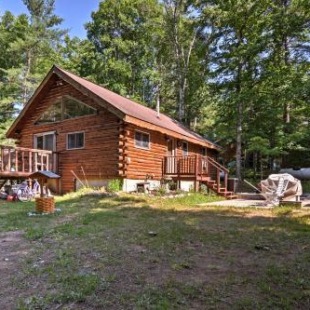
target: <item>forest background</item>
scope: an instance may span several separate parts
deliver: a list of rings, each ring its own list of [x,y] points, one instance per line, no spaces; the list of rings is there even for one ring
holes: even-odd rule
[[[224,147],[223,160],[240,180],[247,172],[254,176],[281,166],[310,166],[309,144],[310,138],[310,35],[310,1],[303,0],[104,0],[92,14],[89,22],[85,24],[87,38],[70,37],[67,30],[61,27],[63,20],[55,14],[55,0],[21,0],[27,7],[29,14],[14,15],[7,10],[0,17],[0,144],[13,143],[5,138],[5,132],[54,63],[64,68],[120,94],[153,108],[159,103],[161,111],[180,121],[187,126]]]

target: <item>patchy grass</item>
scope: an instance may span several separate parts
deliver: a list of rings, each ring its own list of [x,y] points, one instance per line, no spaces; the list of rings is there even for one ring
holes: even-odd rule
[[[84,192],[57,198],[57,206],[62,212],[50,215],[28,217],[28,212],[34,211],[34,203],[0,202],[0,234],[1,258],[0,269],[2,276],[0,287],[0,309],[306,309],[310,308],[310,210],[289,208],[276,208],[272,210],[213,207],[196,207],[200,203],[217,200],[216,197],[193,194],[185,197],[171,198],[126,195],[103,197]],[[8,239],[13,232],[15,237]]]

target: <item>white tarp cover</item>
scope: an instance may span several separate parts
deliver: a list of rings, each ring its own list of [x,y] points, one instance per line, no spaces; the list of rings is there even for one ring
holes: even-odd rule
[[[300,180],[296,179],[291,175],[287,173],[281,174],[272,174],[266,179],[261,181],[260,184],[261,191],[265,198],[270,201],[279,202],[280,200],[289,201],[295,201],[299,200],[299,199],[302,194],[302,188]]]

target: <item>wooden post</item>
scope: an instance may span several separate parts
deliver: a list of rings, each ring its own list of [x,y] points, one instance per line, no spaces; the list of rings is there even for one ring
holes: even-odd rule
[[[38,157],[37,159],[38,153],[37,152],[33,153],[34,155],[34,170],[35,172],[39,170],[37,168],[38,166]]]
[[[15,148],[15,170],[17,173],[18,169],[18,152]]]
[[[51,170],[49,168],[50,158],[50,154],[46,154],[45,157],[46,155],[46,170]]]
[[[226,191],[227,191],[228,185],[228,173],[224,172],[224,186]]]
[[[199,191],[199,187],[198,172],[198,168],[199,170],[198,166],[199,164],[198,160],[198,156],[196,154],[195,156],[195,186],[194,184],[195,188],[195,192],[198,192]]]
[[[44,157],[43,153],[40,153],[40,158],[41,170],[40,168],[41,171],[45,169],[43,169],[44,165]]]
[[[11,152],[9,147],[8,152],[8,170],[11,171]]]
[[[21,152],[22,159],[21,157],[22,163],[22,172],[25,172],[25,160],[24,151]]]
[[[33,170],[32,163],[32,154],[34,154],[30,151],[28,152],[29,160],[29,171],[31,174]]]
[[[220,186],[221,188],[220,181],[220,171],[217,167],[217,191],[219,194],[220,190]]]

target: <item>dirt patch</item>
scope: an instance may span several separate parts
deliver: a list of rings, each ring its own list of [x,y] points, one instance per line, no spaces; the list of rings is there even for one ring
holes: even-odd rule
[[[18,296],[19,292],[18,288],[12,284],[21,271],[23,262],[31,250],[31,243],[24,238],[24,233],[21,231],[11,231],[4,233],[0,233],[0,272],[1,276],[0,287],[0,309],[14,309],[16,305],[16,297]]]

